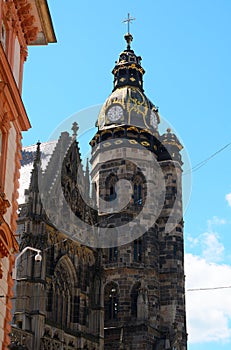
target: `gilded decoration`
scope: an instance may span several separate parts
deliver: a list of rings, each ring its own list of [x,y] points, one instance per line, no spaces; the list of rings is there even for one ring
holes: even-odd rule
[[[170,145],[175,146],[180,150],[184,149],[183,148],[183,147],[178,139],[174,133],[173,134],[170,128],[168,128],[165,134],[164,133],[161,139],[163,145]]]
[[[149,132],[153,133],[157,127],[160,121],[160,119],[157,108],[152,104],[139,88],[135,87],[126,86],[117,89],[109,96],[102,108],[99,114],[97,124],[98,128],[103,131],[105,127],[112,124],[123,125],[131,125],[149,130]],[[118,117],[112,122],[107,115],[107,113],[113,105],[118,105],[122,107],[123,111],[123,115]],[[156,125],[153,125],[151,117],[151,111],[155,114],[156,118]]]
[[[140,128],[148,128],[152,133],[156,132],[160,119],[158,112],[158,108],[145,96],[143,88],[143,76],[145,72],[141,65],[142,58],[134,53],[130,46],[132,39],[132,35],[129,33],[124,36],[127,43],[127,49],[121,53],[112,72],[114,76],[114,87],[113,91],[104,104],[99,114],[97,125],[100,131],[111,125],[133,125]]]

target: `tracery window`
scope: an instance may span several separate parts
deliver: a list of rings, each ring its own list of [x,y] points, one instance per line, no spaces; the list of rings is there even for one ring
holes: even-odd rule
[[[134,179],[133,180],[133,202],[135,206],[141,206],[143,203],[143,184],[142,177],[140,175],[136,175]]]
[[[59,260],[59,261],[55,268],[52,285],[47,291],[47,311],[51,314],[47,316],[52,318],[54,322],[61,326],[68,327],[69,323],[71,322],[75,323],[79,322],[79,300],[75,293],[75,287],[77,280],[75,269],[70,259],[66,255]]]
[[[110,321],[117,320],[118,316],[118,303],[119,301],[118,288],[117,284],[113,282],[109,282],[105,287],[104,303],[105,317],[105,321]]]

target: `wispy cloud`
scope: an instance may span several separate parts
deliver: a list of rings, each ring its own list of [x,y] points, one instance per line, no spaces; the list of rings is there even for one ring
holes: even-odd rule
[[[230,193],[226,195],[225,198],[227,201],[229,206],[231,206],[231,193]]]
[[[208,230],[211,231],[213,231],[214,227],[215,226],[219,225],[223,225],[226,224],[226,220],[222,218],[216,217],[218,216],[213,216],[211,220],[210,218],[207,222],[208,226]]]

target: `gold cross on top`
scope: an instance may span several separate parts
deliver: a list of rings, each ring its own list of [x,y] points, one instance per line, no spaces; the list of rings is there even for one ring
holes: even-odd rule
[[[130,13],[128,13],[128,18],[123,21],[122,23],[127,23],[128,25],[128,33],[130,33],[130,23],[133,23],[131,22],[137,19],[135,18],[130,17]]]

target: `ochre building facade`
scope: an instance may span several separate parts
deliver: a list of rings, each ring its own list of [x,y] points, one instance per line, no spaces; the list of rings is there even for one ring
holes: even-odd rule
[[[42,45],[56,41],[46,1],[16,0],[0,0],[0,349],[6,349],[10,341],[9,335],[10,331],[11,312],[12,302],[11,303],[13,282],[11,275],[12,269],[14,262],[14,255],[18,250],[18,244],[15,237],[16,229],[18,188],[19,171],[20,167],[22,131],[27,131],[30,127],[30,123],[21,98],[23,74],[23,67],[27,57],[28,51],[27,49],[28,45]]]

